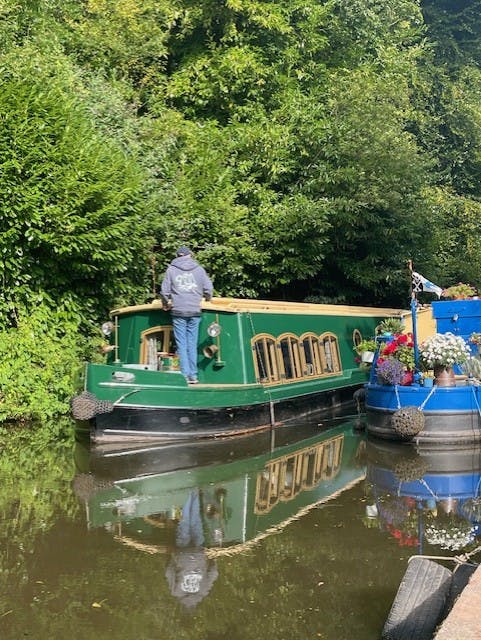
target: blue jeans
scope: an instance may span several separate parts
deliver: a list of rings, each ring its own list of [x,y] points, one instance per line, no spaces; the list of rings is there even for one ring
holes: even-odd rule
[[[190,379],[197,378],[197,347],[200,317],[183,317],[173,316],[172,320],[175,340],[180,363],[180,368],[183,375]]]

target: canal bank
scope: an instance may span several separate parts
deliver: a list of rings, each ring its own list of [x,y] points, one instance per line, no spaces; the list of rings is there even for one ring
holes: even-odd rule
[[[481,566],[479,566],[471,577],[468,583],[456,601],[452,609],[444,621],[435,635],[433,640],[479,640],[481,636]]]

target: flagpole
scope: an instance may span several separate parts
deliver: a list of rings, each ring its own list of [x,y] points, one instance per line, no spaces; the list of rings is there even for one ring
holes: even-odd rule
[[[417,302],[413,284],[413,273],[412,262],[410,259],[408,262],[411,278],[411,306],[412,326],[413,332],[414,354],[414,373],[416,374],[419,370],[419,352],[417,336]]]

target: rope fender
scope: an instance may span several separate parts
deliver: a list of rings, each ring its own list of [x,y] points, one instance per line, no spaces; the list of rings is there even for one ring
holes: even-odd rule
[[[434,386],[427,396],[419,407],[415,406],[411,406],[401,407],[398,388],[395,384],[395,390],[398,409],[391,415],[391,425],[396,434],[400,436],[402,440],[410,440],[424,429],[425,423],[425,418],[423,410],[428,401],[435,392],[436,388]]]
[[[98,415],[104,413],[109,413],[113,411],[113,402],[98,400],[95,395],[88,391],[84,391],[73,397],[70,402],[73,417],[78,420],[89,420]]]

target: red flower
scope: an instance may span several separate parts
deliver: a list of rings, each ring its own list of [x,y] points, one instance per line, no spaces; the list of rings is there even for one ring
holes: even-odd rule
[[[387,343],[382,351],[383,355],[390,355],[394,354],[397,349],[398,345],[394,340],[393,342],[389,343]]]

